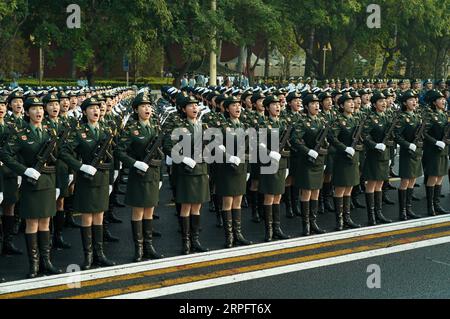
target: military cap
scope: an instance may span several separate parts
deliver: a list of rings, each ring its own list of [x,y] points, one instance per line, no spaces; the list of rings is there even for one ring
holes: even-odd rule
[[[29,97],[31,98],[27,98],[24,103],[24,107],[25,111],[28,111],[30,107],[37,106],[43,106],[43,103],[39,98],[35,97]]]
[[[286,95],[287,92],[286,91],[284,88],[280,88],[276,90],[275,89],[274,95],[278,96],[281,95]]]
[[[444,79],[440,79],[436,81],[436,86],[438,86],[442,83],[445,83],[445,80]]]
[[[279,98],[275,95],[273,95],[265,97],[263,103],[264,107],[269,107],[271,103],[273,103],[280,102]]]
[[[225,109],[226,108],[232,104],[235,103],[240,103],[240,100],[234,96],[230,96],[232,97],[228,97],[223,101],[223,105]]]
[[[431,104],[435,101],[441,98],[446,97],[438,90],[433,90],[428,99],[429,103]]]
[[[106,101],[106,97],[105,99],[104,95],[100,94],[98,94],[94,95],[94,99],[95,98],[98,100],[96,101],[103,102],[101,101],[105,102]]]
[[[140,105],[145,104],[152,104],[152,102],[149,97],[145,94],[141,94],[143,95],[139,95],[134,98],[132,104],[132,108],[135,109]]]
[[[394,96],[394,93],[392,89],[391,88],[387,88],[389,89],[386,89],[382,91],[383,95],[387,96],[385,97],[390,97]]]
[[[105,99],[110,98],[114,98],[114,94],[111,92],[107,92],[103,94],[103,95]]]
[[[356,90],[352,90],[350,93],[350,94],[353,98],[360,97],[360,95],[358,91]]]
[[[215,101],[217,105],[221,105],[219,104],[224,101],[224,99],[225,101],[227,97],[223,94],[221,94],[217,96]]]
[[[338,89],[337,89],[333,91],[332,92],[331,94],[333,98],[338,95],[342,94],[342,91]]]
[[[292,100],[297,99],[301,99],[301,95],[296,91],[293,91],[289,93],[286,97],[287,104],[288,102],[289,104]]]
[[[232,92],[232,96],[237,96],[241,94],[242,94],[243,91],[241,89],[237,88],[238,89],[234,89]]]
[[[360,96],[364,95],[372,93],[371,92],[371,90],[367,88],[363,89],[360,89],[358,92]]]
[[[215,97],[219,95],[219,93],[218,92],[213,90],[214,91],[210,91],[207,95],[206,98],[209,102],[210,101]]]
[[[53,93],[48,93],[48,94],[44,96],[42,100],[43,104],[47,104],[51,102],[55,102],[53,101],[59,102],[59,99],[57,95]]]
[[[382,92],[376,91],[373,95],[370,100],[372,104],[375,104],[378,100],[382,99],[386,99],[386,97]]]
[[[308,105],[308,103],[317,101],[318,102],[320,101],[318,97],[317,96],[317,95],[310,93],[306,95],[303,99],[303,103],[306,105]]]
[[[347,92],[343,94],[339,97],[338,101],[338,105],[343,105],[345,101],[350,100],[354,99],[353,98],[349,92]]]
[[[323,92],[318,95],[318,97],[320,101],[321,102],[322,102],[327,98],[332,98],[332,96],[330,92],[328,91],[324,92]]]
[[[245,101],[245,100],[248,96],[252,96],[253,92],[252,94],[252,91],[247,91],[249,90],[245,91],[244,91],[241,96],[241,100],[244,101]]]
[[[63,99],[69,99],[69,95],[65,92],[63,91],[57,94],[57,95],[60,100]]]
[[[256,103],[259,99],[264,99],[265,97],[262,93],[258,92],[256,93],[254,93],[251,98],[251,100],[252,104]]]
[[[11,103],[12,100],[18,98],[18,99],[22,99],[23,101],[23,94],[19,91],[15,91],[13,92],[8,96],[7,100],[8,104]]]
[[[86,99],[82,102],[81,107],[82,111],[85,111],[88,107],[96,105],[100,105],[100,104],[95,97],[91,97]]]
[[[185,108],[187,105],[195,103],[198,103],[198,101],[195,97],[191,96],[188,96],[186,97],[181,101],[180,106],[181,108]]]
[[[433,84],[432,80],[430,79],[428,79],[424,81],[424,85],[427,84]]]
[[[410,98],[416,98],[417,96],[416,92],[415,91],[410,89],[405,92],[399,97],[399,101],[401,102],[405,102]]]
[[[7,102],[7,100],[5,96],[1,95],[0,96],[0,104],[6,104]]]

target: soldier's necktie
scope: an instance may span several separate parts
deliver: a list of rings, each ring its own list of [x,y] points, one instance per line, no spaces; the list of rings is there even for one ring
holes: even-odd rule
[[[40,142],[42,140],[42,136],[41,129],[40,128],[36,128],[36,131],[38,139]]]
[[[94,136],[97,141],[99,137],[99,132],[97,127],[95,127],[94,130]]]

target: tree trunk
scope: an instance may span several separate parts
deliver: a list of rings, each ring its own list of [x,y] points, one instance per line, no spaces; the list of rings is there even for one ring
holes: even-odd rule
[[[266,80],[269,76],[270,66],[269,53],[270,41],[268,41],[266,42],[265,55],[265,62],[264,73],[264,77]]]
[[[236,67],[236,71],[240,73],[244,72],[244,61],[246,56],[246,52],[245,45],[242,45],[240,48],[240,52],[238,57],[238,61]]]
[[[191,64],[191,62],[186,62],[181,69],[175,70],[173,76],[174,74],[174,81],[173,85],[178,88],[180,87],[181,79],[183,75],[187,72]]]
[[[314,67],[313,64],[313,53],[315,38],[315,28],[312,28],[309,35],[309,38],[306,51],[306,55],[305,72],[305,76],[312,76]]]
[[[218,41],[217,52],[217,65],[219,65],[221,60],[222,44],[222,40],[220,40]]]

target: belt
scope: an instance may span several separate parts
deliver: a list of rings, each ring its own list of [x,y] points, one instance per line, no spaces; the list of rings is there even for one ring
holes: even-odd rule
[[[99,170],[111,170],[113,168],[113,164],[111,163],[99,163],[96,168]]]
[[[41,173],[48,174],[56,173],[56,167],[54,166],[45,166],[41,169]]]

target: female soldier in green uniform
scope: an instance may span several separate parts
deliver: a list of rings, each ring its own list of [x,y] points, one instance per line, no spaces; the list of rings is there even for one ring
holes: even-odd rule
[[[13,236],[16,219],[14,215],[15,206],[19,199],[19,185],[21,182],[22,177],[18,175],[7,167],[3,166],[4,180],[4,199],[2,204],[3,210],[3,224],[4,234],[3,253],[9,255],[21,255],[22,251],[13,245]],[[5,115],[4,121],[6,125],[3,128],[3,134],[13,136],[26,127],[26,123],[23,118],[23,96],[21,92],[17,91],[10,94],[7,99],[7,107],[11,107],[12,115]]]
[[[275,145],[272,145],[272,129],[278,129],[279,133],[279,140],[287,128],[285,121],[280,118],[281,110],[279,99],[275,96],[269,96],[264,99],[263,104],[266,110],[267,115],[266,119],[261,119],[258,125],[258,130],[263,129],[267,129],[267,141],[260,141],[259,146],[259,153],[261,157],[261,152],[265,153],[265,157],[271,160],[266,164],[261,163],[258,185],[258,192],[264,195],[263,207],[264,211],[265,231],[265,241],[270,241],[273,239],[287,239],[291,237],[285,235],[281,229],[280,212],[280,205],[281,197],[285,190],[285,180],[287,176],[287,168],[289,153],[284,150],[274,151]],[[262,170],[276,166],[276,173],[267,173]]]
[[[43,103],[36,97],[27,99],[24,106],[29,122],[28,127],[17,134],[13,135],[1,153],[1,159],[12,171],[23,177],[20,193],[21,200],[20,209],[20,216],[26,220],[26,227],[25,234],[30,267],[28,277],[33,278],[37,276],[39,271],[49,274],[58,274],[62,271],[54,267],[50,260],[50,233],[49,229],[50,217],[54,216],[56,211],[55,170],[54,156],[49,156],[40,172],[33,168],[37,163],[37,156],[43,147],[46,147],[48,141],[56,135],[56,131],[44,128],[42,124],[44,117]]]
[[[68,166],[61,159],[57,159],[56,164],[56,187],[57,191],[56,210],[56,214],[53,220],[53,248],[64,249],[72,248],[70,244],[64,241],[62,234],[62,232],[65,220],[64,209],[64,197],[61,196],[61,189],[63,189],[67,195],[68,183]],[[59,116],[60,107],[59,102],[59,98],[54,94],[50,93],[43,97],[44,110],[47,115],[42,124],[52,129],[59,135],[66,127],[60,119]],[[59,145],[63,143],[63,141],[58,141]]]
[[[226,114],[224,121],[220,122],[223,136],[223,145],[218,146],[223,154],[223,163],[217,164],[216,180],[217,178],[216,189],[217,196],[222,197],[222,218],[224,223],[225,237],[225,248],[231,248],[236,243],[242,245],[248,245],[253,243],[246,240],[241,231],[241,208],[242,198],[245,193],[246,189],[247,165],[243,156],[239,152],[242,146],[245,153],[245,140],[243,145],[238,145],[239,137],[245,137],[245,125],[240,121],[241,109],[240,100],[234,97],[228,97],[223,103]]]
[[[450,143],[449,136],[449,127],[448,118],[445,109],[445,98],[440,91],[433,91],[429,96],[430,109],[426,117],[427,124],[424,139],[424,153],[423,157],[424,173],[428,177],[426,185],[426,190],[428,215],[433,216],[437,214],[442,214],[449,213],[439,206],[439,199],[441,192],[443,178],[447,174],[448,168],[448,144]]]
[[[188,254],[192,251],[197,252],[204,252],[209,250],[202,246],[199,240],[200,218],[200,213],[201,205],[209,200],[209,186],[207,164],[203,159],[201,155],[196,154],[202,141],[202,131],[208,127],[196,119],[199,112],[198,101],[192,96],[182,98],[184,99],[179,103],[185,118],[180,119],[180,123],[175,123],[177,128],[178,136],[175,136],[176,132],[171,132],[174,136],[168,134],[165,139],[164,144],[164,153],[173,158],[176,182],[175,201],[181,204],[180,219],[180,224],[182,228],[182,254]],[[176,151],[171,150],[178,141],[177,138],[189,140],[190,153],[185,149],[183,155],[179,155]],[[178,161],[175,157],[174,156],[178,157]]]
[[[372,109],[369,113],[364,130],[364,141],[367,148],[363,171],[363,176],[367,182],[366,187],[366,200],[369,224],[370,226],[374,225],[378,222],[387,223],[393,222],[382,215],[382,190],[383,182],[388,178],[389,170],[389,162],[390,154],[386,144],[382,143],[385,137],[386,132],[391,124],[391,119],[384,114],[386,107],[386,98],[382,93],[377,92],[371,97]]]
[[[333,213],[335,210],[330,202],[330,200],[333,196],[332,176],[334,161],[335,149],[333,145],[328,148],[328,153],[326,156],[326,162],[325,160],[326,167],[324,173],[324,178],[322,190],[320,191],[319,198],[319,212],[324,214],[325,210]],[[336,119],[337,115],[336,111],[333,108],[333,99],[331,93],[327,92],[319,93],[319,99],[321,110],[320,115],[324,118],[325,122],[331,127]]]
[[[126,126],[120,137],[118,146],[116,150],[116,156],[122,162],[125,167],[130,169],[124,203],[132,207],[132,228],[135,247],[135,254],[134,261],[138,262],[144,259],[158,259],[163,257],[155,251],[152,240],[153,224],[153,212],[159,201],[160,159],[160,155],[157,151],[150,163],[142,162],[147,155],[146,150],[149,144],[154,143],[161,132],[157,122],[153,117],[152,105],[150,99],[145,95],[139,95],[133,101],[132,106],[135,112],[133,116],[137,120]]]
[[[295,160],[292,156],[295,155],[291,151],[291,157],[288,160],[288,164],[289,174],[286,179],[285,186],[285,191],[283,195],[283,199],[285,203],[286,207],[286,215],[288,218],[292,218],[295,216],[301,216],[299,208],[299,189],[293,186],[294,168],[296,166],[290,165],[291,161]],[[301,112],[302,102],[301,97],[302,96],[295,91],[291,91],[286,97],[287,107],[285,111],[282,115],[282,117],[286,122],[287,125],[291,126],[300,121],[304,113]]]
[[[414,91],[408,90],[400,97],[401,109],[402,111],[400,115],[398,124],[396,126],[395,131],[396,141],[400,146],[399,175],[401,179],[400,186],[398,190],[399,212],[399,220],[406,220],[409,218],[420,218],[412,210],[412,195],[416,178],[423,175],[422,167],[423,143],[423,131],[421,136],[417,136],[419,128],[425,124],[419,114],[415,112],[417,105],[416,95]]]
[[[106,128],[99,125],[100,114],[99,103],[96,99],[91,97],[84,100],[81,106],[83,113],[82,123],[78,129],[70,134],[68,141],[62,147],[60,157],[77,173],[74,192],[74,210],[82,213],[82,224],[81,233],[85,260],[82,269],[90,269],[94,263],[100,266],[111,266],[116,264],[107,259],[104,253],[103,246],[103,212],[108,208],[109,186],[109,172],[112,164],[110,158],[101,158],[97,169],[89,164],[93,161],[97,145],[105,143],[105,138],[113,133]]]
[[[325,133],[325,128],[327,124],[322,117],[318,116],[320,110],[318,97],[314,94],[309,94],[303,99],[306,115],[304,119],[296,124],[290,139],[291,148],[298,154],[295,161],[291,161],[294,171],[294,185],[300,189],[300,196],[302,217],[303,229],[303,236],[309,236],[313,232],[319,234],[326,232],[319,228],[316,221],[318,209],[318,202],[319,194],[323,181],[326,150],[328,143],[325,139],[321,145],[317,145],[319,135]],[[315,150],[316,146],[320,147],[318,152]]]
[[[259,223],[264,214],[263,209],[264,195],[258,191],[259,176],[260,170],[260,163],[250,163],[250,186],[249,190],[250,204],[252,212],[252,218],[253,222]],[[256,128],[261,119],[265,118],[263,101],[265,97],[262,93],[258,92],[252,95],[251,100],[252,105],[253,103],[254,109],[253,114],[249,118],[249,123],[248,127],[252,127]]]
[[[362,148],[358,147],[352,148],[354,131],[358,129],[360,119],[353,117],[354,106],[353,97],[347,92],[342,95],[338,100],[338,104],[342,113],[332,125],[331,144],[334,145],[336,152],[334,158],[334,163],[332,176],[335,189],[336,225],[336,230],[343,230],[344,226],[350,228],[359,228],[361,226],[353,222],[350,215],[351,197],[352,190],[354,186],[359,184],[359,152]]]

